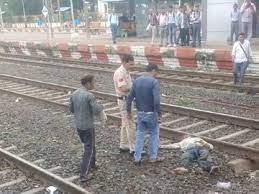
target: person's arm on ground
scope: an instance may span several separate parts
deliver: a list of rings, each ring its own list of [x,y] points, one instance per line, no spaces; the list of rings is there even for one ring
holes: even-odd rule
[[[181,148],[181,147],[179,143],[174,143],[174,144],[160,145],[159,147],[163,149],[177,149]]]
[[[202,139],[200,141],[202,145],[210,150],[213,150],[214,146],[213,148],[213,145],[207,142]]]

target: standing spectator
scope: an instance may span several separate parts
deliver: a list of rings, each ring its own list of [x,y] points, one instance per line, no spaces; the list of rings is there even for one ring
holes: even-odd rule
[[[94,76],[88,75],[81,79],[82,88],[77,89],[72,95],[70,99],[70,103],[69,110],[74,114],[77,131],[81,141],[84,145],[84,152],[81,164],[81,169],[80,178],[81,182],[85,182],[88,180],[87,176],[91,168],[95,168],[95,135],[94,122],[94,118],[103,111],[103,106],[98,104],[97,103],[93,94],[89,90],[94,89]]]
[[[176,44],[178,45],[180,41],[180,30],[181,22],[180,24],[181,14],[181,7],[179,5],[175,5],[176,9],[176,19],[175,17],[176,21],[176,29],[177,27],[176,32]]]
[[[182,6],[180,10],[181,10],[181,12],[179,16],[180,28],[181,45],[182,46],[188,46],[189,42],[188,42],[189,26],[189,18],[187,13],[186,12],[186,7],[184,6]]]
[[[186,12],[188,20],[187,32],[186,37],[186,44],[188,47],[190,42],[190,38],[192,35],[192,24],[190,20],[190,17],[193,10],[193,5],[191,5],[188,3],[183,4],[185,5]]]
[[[194,9],[191,15],[192,28],[194,29],[192,31],[193,35],[192,33],[193,41],[192,46],[195,47],[196,47],[196,40],[198,39],[199,48],[201,45],[201,21],[202,15],[199,9],[199,5],[195,5]]]
[[[113,44],[116,44],[116,39],[117,33],[119,22],[118,16],[114,13],[114,10],[109,17],[110,29],[111,27],[112,38]]]
[[[189,40],[191,41],[190,39],[192,38],[192,43],[193,41],[193,22],[191,18],[192,16],[193,11],[194,13],[194,7],[195,6],[191,5],[189,7]]]
[[[151,139],[150,146],[150,162],[156,162],[161,161],[165,158],[157,157],[159,146],[159,127],[158,120],[161,116],[160,105],[160,88],[158,80],[154,78],[159,68],[155,65],[148,65],[146,69],[146,73],[138,78],[134,81],[132,89],[128,97],[127,103],[127,107],[128,117],[132,118],[131,112],[131,108],[132,102],[135,98],[137,111],[137,125],[136,146],[135,153],[134,157],[136,166],[141,164],[141,155],[143,148],[144,144],[144,140],[145,134],[151,134],[150,141]]]
[[[240,12],[238,8],[238,4],[236,3],[234,3],[233,8],[231,12],[231,33],[230,40],[232,45],[233,43],[233,36],[235,33],[235,41],[239,40],[238,39],[239,30],[239,26]]]
[[[166,41],[167,26],[168,22],[168,17],[165,11],[166,10],[162,10],[162,11],[158,18],[160,31],[160,46],[163,46],[164,40]]]
[[[151,44],[154,44],[154,42],[156,34],[157,27],[158,23],[158,19],[156,14],[154,10],[151,10],[149,16],[149,23],[151,30],[152,37]]]
[[[173,8],[173,6],[169,6],[168,19],[168,42],[169,46],[174,46],[175,48],[176,44],[176,28],[177,30],[176,23],[176,14]]]
[[[242,27],[242,31],[245,32],[246,38],[250,41],[252,37],[252,28],[253,18],[253,14],[256,13],[256,8],[255,4],[250,1],[252,0],[245,0],[242,6],[241,7],[241,15]]]
[[[239,34],[239,41],[236,42],[233,47],[232,52],[232,59],[234,63],[234,84],[240,83],[238,84],[243,85],[245,73],[250,61],[251,61],[252,57],[252,53],[250,45],[250,42],[247,40],[245,40],[245,32],[244,34],[243,32]]]
[[[132,86],[132,82],[131,77],[128,71],[128,70],[134,66],[134,60],[132,56],[130,55],[124,55],[122,58],[122,65],[115,71],[113,79],[118,100],[118,105],[121,113],[122,121],[121,131],[120,138],[120,152],[128,152],[128,151],[132,154],[134,153],[135,149],[135,126],[134,122],[132,118],[129,119],[127,116],[126,105],[127,97],[130,91]]]

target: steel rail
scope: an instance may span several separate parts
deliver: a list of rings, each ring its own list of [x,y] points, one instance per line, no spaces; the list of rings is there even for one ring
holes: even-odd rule
[[[259,150],[257,149],[242,146],[217,140],[202,136],[199,137],[201,137],[215,146],[222,150],[241,155],[244,157],[247,157],[257,161],[259,161]],[[164,126],[161,126],[160,129],[161,137],[168,138],[174,138],[179,140],[183,135],[191,135],[188,133],[174,130]],[[50,104],[67,109],[68,105],[52,101],[39,98],[24,94],[22,94],[10,91],[4,89],[0,89],[0,91],[28,98],[33,100],[40,101],[45,103]],[[75,88],[67,86],[47,83],[43,82],[39,82],[33,81],[38,86],[47,86],[44,84],[47,84],[49,89],[56,89],[62,91],[70,91],[75,89]],[[188,113],[188,109],[182,107],[172,106],[170,107],[175,107],[175,113],[182,114],[190,116],[193,116],[193,114],[197,110],[193,109],[191,114]],[[93,91],[93,92],[97,97],[112,100],[113,100],[117,97],[115,95],[101,92]],[[119,124],[120,122],[120,117],[112,115],[113,114],[109,114],[106,116],[110,119],[108,121],[113,124],[115,122]],[[207,113],[208,114],[214,114],[205,112],[198,118],[206,118]],[[27,79],[22,81],[22,83],[27,83],[32,80]],[[169,108],[165,106],[167,105],[162,105],[162,109],[166,107],[166,110],[172,110]],[[20,79],[16,77],[14,77],[10,79],[18,81]],[[193,117],[197,117],[196,113]],[[224,115],[225,116],[223,117],[228,116],[230,115]],[[212,117],[213,120],[216,117]],[[257,126],[256,130],[257,128],[258,130],[258,124]],[[239,118],[234,118],[237,119],[241,119]],[[255,121],[258,123],[259,121]]]
[[[73,194],[89,194],[91,193],[73,183],[65,180],[58,176],[33,164],[33,163],[27,161],[1,148],[0,149],[0,158],[3,158],[8,161],[12,163],[26,173],[32,174],[34,176],[38,177],[39,179],[44,181],[50,184],[54,184],[57,187],[64,192],[67,192]]]
[[[259,86],[243,86],[235,85],[227,83],[222,83],[210,82],[206,79],[218,79],[223,81],[227,81],[223,79],[224,75],[222,74],[219,76],[212,73],[194,72],[191,76],[191,72],[186,72],[178,70],[177,71],[173,71],[161,69],[160,72],[162,75],[158,75],[157,78],[166,83],[171,83],[184,85],[204,87],[205,88],[218,88],[230,90],[236,90],[245,91],[252,94],[259,93]],[[99,67],[89,66],[79,66],[74,64],[80,64],[85,65],[85,62],[80,61],[61,59],[45,58],[49,61],[58,61],[59,63],[63,61],[66,63],[68,62],[72,63],[73,61],[73,66],[65,64],[53,64],[48,62],[38,61],[27,61],[23,59],[19,59],[15,58],[13,59],[0,57],[1,60],[9,62],[11,61],[17,63],[22,63],[39,66],[43,67],[45,66],[60,67],[70,69],[74,69],[99,72],[100,71],[110,73],[114,71],[108,68],[117,67],[116,65],[103,64],[97,63]],[[246,79],[254,83],[259,83],[259,76],[250,76]],[[141,71],[144,69],[140,67],[135,67],[135,71],[133,75],[137,76],[141,75]],[[182,76],[189,76],[189,78],[173,77],[171,76],[179,74]],[[22,56],[20,57],[27,58],[36,58],[34,57]],[[229,79],[228,80],[229,82],[231,77],[227,76]],[[35,57],[37,58],[42,60],[42,58]],[[201,80],[197,80],[197,78]]]
[[[162,68],[158,70],[161,73],[165,73],[171,75],[178,75],[194,77],[199,77],[206,78],[211,79],[209,78],[218,79],[222,79],[228,81],[232,81],[233,79],[233,74],[228,72],[220,73],[222,72],[209,72],[197,71],[185,70],[175,69],[173,70]],[[85,65],[87,63],[86,62],[78,60],[68,59],[63,59],[45,57],[31,56],[26,55],[10,54],[6,54],[0,53],[0,56],[8,56],[19,57],[23,58],[40,60],[51,61],[57,61],[55,62],[61,61],[66,63],[79,64]],[[258,83],[259,81],[259,76],[251,74],[248,76],[246,76],[246,81]],[[90,62],[87,64],[98,65],[102,65],[106,67],[116,67],[119,65],[109,64],[110,63],[103,64],[99,62]],[[142,71],[143,71],[145,67],[137,66],[133,68],[133,70]]]
[[[10,59],[2,58],[0,57],[1,60],[4,61],[10,62],[10,61],[14,62],[19,63],[29,64],[33,66],[37,66],[44,67],[48,66],[49,67],[53,67],[57,68],[61,67],[65,69],[71,69],[86,70],[92,72],[90,71],[96,72],[100,72],[98,71],[109,73],[113,73],[112,71],[104,68],[98,67],[89,66],[85,67],[76,66],[69,66],[60,64],[58,65],[54,63],[52,64],[45,62],[29,61],[21,59]],[[232,105],[224,102],[220,102],[212,100],[202,100],[202,98],[201,97],[187,96],[186,96],[184,97],[196,100],[198,100],[197,99],[207,103],[214,104],[224,105],[225,106],[235,108],[239,108],[243,110],[253,110],[257,108],[255,107],[240,104],[236,105]],[[162,96],[167,98],[170,96]],[[163,77],[160,78],[163,79]],[[137,75],[136,73],[135,75]],[[170,97],[171,99],[171,96]]]
[[[237,116],[214,112],[197,109],[174,105],[163,103],[161,103],[161,107],[162,111],[165,111],[178,114],[195,117],[197,118],[215,121],[225,123],[237,125],[255,129],[259,130],[259,120],[255,119],[240,117]],[[76,90],[77,88],[69,86],[62,85],[33,80],[31,79],[23,78],[2,74],[0,74],[0,79],[12,80],[16,81],[20,83],[28,83],[41,87],[68,92]],[[92,91],[94,94],[100,98],[107,99],[115,101],[117,99],[116,95],[110,93],[106,93],[98,91]]]

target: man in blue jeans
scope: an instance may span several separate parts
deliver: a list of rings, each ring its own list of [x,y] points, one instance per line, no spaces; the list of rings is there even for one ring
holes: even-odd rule
[[[114,10],[109,17],[109,21],[112,35],[112,38],[113,44],[116,44],[116,40],[117,32],[119,24],[119,20],[118,17],[114,12]]]
[[[160,88],[158,80],[155,79],[155,75],[157,74],[158,66],[149,64],[146,69],[146,73],[138,78],[133,82],[133,86],[128,97],[127,102],[127,112],[130,119],[131,116],[131,108],[132,102],[135,98],[137,110],[137,128],[136,139],[135,152],[134,157],[136,166],[141,164],[141,154],[143,150],[144,144],[144,139],[146,134],[150,134],[150,162],[156,162],[161,161],[165,158],[158,157],[159,141],[159,126],[158,121],[161,116],[160,107]]]
[[[242,32],[239,34],[238,41],[233,45],[232,54],[232,59],[234,63],[234,84],[238,84],[243,85],[244,81],[245,73],[248,66],[252,59],[252,52],[249,41],[245,39],[245,34],[246,33]]]

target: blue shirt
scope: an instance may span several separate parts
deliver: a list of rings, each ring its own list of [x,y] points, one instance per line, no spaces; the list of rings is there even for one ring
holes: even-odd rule
[[[135,99],[136,103],[137,110],[139,111],[148,112],[156,112],[160,115],[161,114],[160,109],[160,87],[159,83],[155,78],[150,76],[142,75],[133,82],[133,85],[127,100],[127,112],[131,113],[131,105],[133,100]]]

